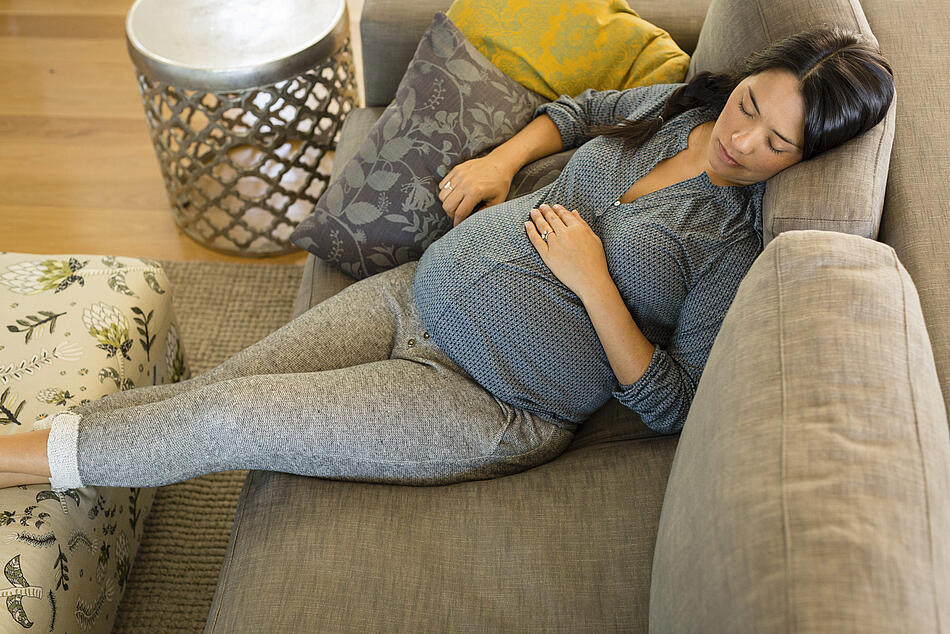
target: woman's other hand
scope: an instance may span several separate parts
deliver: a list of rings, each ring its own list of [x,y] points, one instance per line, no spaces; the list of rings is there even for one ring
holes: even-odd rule
[[[484,157],[467,161],[452,168],[439,184],[438,196],[447,215],[453,219],[453,226],[456,226],[472,213],[478,204],[484,202],[486,206],[491,206],[505,201],[515,174],[508,165],[490,155]]]
[[[593,290],[606,281],[611,282],[604,249],[601,240],[579,214],[577,210],[569,211],[561,205],[550,206],[543,203],[539,209],[531,209],[531,220],[525,223],[528,236],[544,262],[556,277],[583,300],[585,291]],[[547,230],[546,241],[541,236]]]

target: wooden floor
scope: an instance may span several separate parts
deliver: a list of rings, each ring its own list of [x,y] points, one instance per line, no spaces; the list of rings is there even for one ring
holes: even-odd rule
[[[180,231],[174,221],[148,131],[124,35],[124,18],[134,0],[0,0],[0,252],[107,254],[180,260],[292,263],[304,262],[305,251],[261,260],[220,254],[199,245]],[[357,21],[363,0],[350,2],[351,25]]]

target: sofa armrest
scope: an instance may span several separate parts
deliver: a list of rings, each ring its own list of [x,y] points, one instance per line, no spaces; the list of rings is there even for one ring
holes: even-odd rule
[[[662,510],[651,574],[650,632],[700,631],[711,625],[719,631],[937,631],[950,620],[950,545],[950,447],[946,411],[915,286],[890,247],[861,237],[832,232],[791,231],[770,243],[743,281],[713,347],[677,449]]]

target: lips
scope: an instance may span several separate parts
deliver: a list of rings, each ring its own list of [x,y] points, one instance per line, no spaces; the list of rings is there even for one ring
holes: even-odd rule
[[[720,156],[723,161],[727,164],[731,166],[738,167],[742,165],[739,162],[734,160],[726,151],[724,147],[721,143],[717,141],[719,145]]]

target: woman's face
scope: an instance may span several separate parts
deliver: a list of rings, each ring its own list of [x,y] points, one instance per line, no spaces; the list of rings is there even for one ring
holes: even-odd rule
[[[729,184],[744,186],[766,180],[788,167],[802,160],[805,106],[794,74],[786,70],[772,69],[745,78],[731,94],[711,133],[706,156],[712,175]]]

